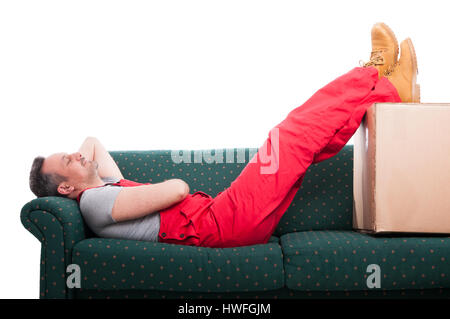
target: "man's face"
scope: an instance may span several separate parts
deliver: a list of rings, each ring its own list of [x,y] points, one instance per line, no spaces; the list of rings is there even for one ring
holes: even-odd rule
[[[79,191],[83,190],[88,183],[94,180],[97,176],[98,163],[94,161],[87,161],[79,152],[70,154],[66,153],[57,153],[47,157],[44,162],[42,168],[42,172],[45,174],[56,174],[65,177],[65,181],[61,182],[58,187],[58,192],[71,198],[75,197]]]

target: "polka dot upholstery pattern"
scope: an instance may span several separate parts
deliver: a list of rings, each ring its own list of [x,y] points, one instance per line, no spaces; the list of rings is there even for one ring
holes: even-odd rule
[[[450,297],[449,265],[450,255],[450,237],[376,237],[352,232],[353,170],[353,145],[347,145],[334,157],[310,167],[299,191],[279,224],[269,244],[223,249],[182,246],[170,244],[97,238],[84,223],[76,201],[57,197],[36,198],[25,204],[21,212],[21,223],[42,243],[40,270],[40,298],[161,298],[165,299],[192,298],[349,298],[380,297],[405,298]],[[185,151],[182,162],[175,161],[172,152],[167,150],[143,151],[116,151],[111,153],[125,177],[133,181],[156,183],[173,178],[181,178],[190,185],[191,192],[202,191],[214,196],[228,187],[256,152],[256,148],[218,150]],[[382,289],[368,290],[366,284],[367,274],[365,267],[371,263],[380,265],[382,273]],[[67,289],[66,266],[76,262],[81,268],[81,289]]]
[[[86,238],[90,233],[85,226],[76,201],[70,199],[55,197],[45,197],[31,200],[22,208],[21,215],[21,220],[24,227],[28,230],[42,243],[41,254],[40,298],[64,298],[72,292],[66,289],[65,279],[66,271],[66,265],[71,263],[73,246],[78,242]]]
[[[324,161],[310,166],[307,171],[301,186],[288,209],[280,221],[274,234],[278,236],[288,233],[300,231],[319,230],[352,230],[353,204],[353,145],[346,145],[336,156]]]
[[[380,288],[384,290],[413,289],[433,289],[450,287],[450,237],[377,237],[352,231],[307,231],[287,234],[280,238],[284,256],[284,263],[286,274],[286,284],[289,289],[311,291],[368,290],[367,279],[373,270],[366,271],[369,265],[375,264],[380,267]]]
[[[253,300],[257,301],[262,299],[266,300],[299,299],[365,299],[369,298],[374,299],[418,299],[422,300],[427,299],[450,299],[450,290],[442,289],[406,290],[384,290],[360,291],[304,291],[292,290],[285,287],[284,288],[262,292],[245,292],[223,293],[205,293],[158,291],[154,290],[125,290],[117,291],[97,289],[93,290],[77,290],[76,294],[76,298],[81,299],[151,299],[174,300],[190,300],[194,299],[199,300],[206,299],[227,300],[231,299],[236,300]]]
[[[78,243],[73,249],[73,262],[81,266],[81,289],[123,290],[146,289],[162,291],[203,292],[266,291],[280,288],[284,286],[283,260],[278,238],[273,237],[270,244],[220,249],[127,240],[105,239],[89,239]]]
[[[141,151],[117,151],[109,152],[116,162],[125,178],[136,182],[147,183],[158,183],[168,179],[179,178],[187,182],[190,187],[191,193],[198,191],[202,191],[209,194],[214,197],[221,191],[227,188],[238,175],[253,156],[257,152],[257,148],[233,148],[235,149],[217,150],[204,150],[177,152],[169,150]],[[176,156],[178,154],[188,154],[187,158],[180,158]]]

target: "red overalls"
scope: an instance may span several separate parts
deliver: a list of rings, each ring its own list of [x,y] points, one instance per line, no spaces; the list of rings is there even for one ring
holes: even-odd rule
[[[305,173],[310,165],[327,159],[335,155],[342,149],[358,128],[368,108],[375,102],[402,102],[394,86],[385,78],[378,79],[378,71],[372,67],[365,68],[357,67],[322,88],[301,106],[292,110],[285,119],[271,130],[267,139],[255,155],[229,187],[214,198],[202,192],[191,194],[179,203],[160,212],[160,224],[159,242],[210,247],[232,247],[266,243],[274,231],[280,219],[291,203],[303,180]],[[141,184],[123,180],[121,186],[135,186]]]

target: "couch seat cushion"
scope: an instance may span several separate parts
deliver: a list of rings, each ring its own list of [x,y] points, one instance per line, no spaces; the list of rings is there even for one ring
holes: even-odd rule
[[[283,252],[287,287],[296,290],[324,291],[349,290],[378,290],[450,288],[450,237],[407,237],[389,236],[377,237],[352,231],[308,231],[286,234],[280,238]],[[380,274],[379,287],[369,287],[367,282],[376,283],[376,273]],[[379,265],[379,272],[373,268],[368,269],[368,265]]]
[[[283,262],[281,248],[276,237],[272,237],[268,244],[232,248],[209,248],[150,242],[99,238],[86,239],[76,244],[72,254],[72,263],[79,265],[81,270],[81,289],[113,290],[132,289],[148,289],[164,291],[205,292],[265,291],[281,288],[284,284]]]

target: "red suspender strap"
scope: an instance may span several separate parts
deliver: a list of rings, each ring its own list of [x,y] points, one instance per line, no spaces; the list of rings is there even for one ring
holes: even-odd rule
[[[95,187],[90,187],[85,189],[81,191],[77,197],[77,202],[80,203],[80,201],[81,197],[84,192],[85,191],[89,189],[107,186],[108,185],[118,186],[127,187],[131,187],[143,185],[148,185],[152,183],[140,183],[129,180],[123,179],[122,178],[119,182],[115,183],[108,183],[104,185]]]

